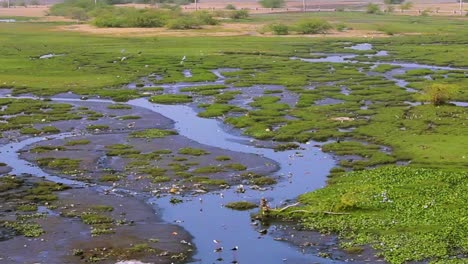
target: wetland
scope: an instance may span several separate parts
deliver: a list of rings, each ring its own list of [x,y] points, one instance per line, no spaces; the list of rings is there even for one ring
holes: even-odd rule
[[[124,263],[129,260],[150,263],[260,263],[318,263],[420,263],[464,263],[468,254],[467,227],[468,145],[467,34],[450,34],[457,31],[466,32],[466,20],[417,17],[397,25],[414,30],[422,25],[449,25],[445,35],[433,34],[434,27],[416,36],[406,35],[379,38],[233,37],[112,37],[57,31],[57,24],[36,22],[10,23],[1,27],[0,84],[0,260],[6,263]],[[354,15],[324,13],[323,18],[359,24]],[[259,15],[248,19],[245,24],[275,19],[278,15]],[[297,14],[286,15],[285,22],[297,19]]]

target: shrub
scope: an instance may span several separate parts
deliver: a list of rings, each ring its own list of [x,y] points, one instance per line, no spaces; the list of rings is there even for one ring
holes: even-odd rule
[[[229,17],[232,19],[244,19],[249,17],[249,13],[248,10],[237,10],[235,11],[230,13]]]
[[[427,9],[423,10],[420,14],[420,16],[430,16],[428,15],[432,12],[431,11],[430,9]]]
[[[199,20],[197,21],[202,25],[215,25],[219,24],[219,21],[215,19],[214,19],[212,14],[206,11],[197,11],[191,14],[195,20]]]
[[[283,0],[260,0],[259,3],[263,6],[261,7],[270,8],[280,8],[284,6],[285,5],[285,1]]]
[[[380,8],[377,4],[369,3],[367,6],[366,12],[369,14],[380,14],[381,12]]]
[[[177,29],[181,30],[190,29],[196,29],[201,27],[201,23],[197,20],[192,18],[193,17],[186,16],[185,17],[181,17],[174,19],[170,20],[167,24],[166,27],[170,29]]]
[[[273,34],[278,35],[288,35],[289,33],[289,27],[287,25],[281,24],[272,24],[270,27],[273,33]]]
[[[296,29],[299,33],[304,34],[314,34],[325,33],[329,31],[332,27],[327,21],[320,19],[306,19],[308,20],[303,20],[299,22],[296,26]]]
[[[230,10],[236,10],[236,7],[234,5],[230,4],[226,5],[225,9]]]
[[[402,10],[408,10],[412,8],[413,7],[413,3],[411,2],[407,2],[403,4],[400,6],[401,11]]]

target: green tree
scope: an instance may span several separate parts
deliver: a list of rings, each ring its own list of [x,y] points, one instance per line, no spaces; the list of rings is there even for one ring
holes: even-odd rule
[[[268,8],[279,8],[284,6],[285,5],[285,1],[283,0],[260,0],[259,2],[263,7]]]

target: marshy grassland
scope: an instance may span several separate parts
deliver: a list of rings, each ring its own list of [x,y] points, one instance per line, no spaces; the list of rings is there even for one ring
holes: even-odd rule
[[[227,188],[233,184],[246,183],[259,189],[276,184],[275,169],[266,158],[226,151],[191,141],[177,133],[169,120],[127,104],[130,99],[145,98],[155,104],[188,105],[195,108],[199,117],[217,119],[255,141],[279,151],[300,149],[301,144],[313,144],[335,157],[336,165],[329,173],[328,184],[323,188],[297,197],[298,205],[283,210],[273,209],[265,221],[286,220],[298,223],[305,228],[339,236],[341,249],[354,256],[371,246],[378,257],[389,263],[466,263],[468,254],[468,37],[468,20],[464,17],[441,17],[381,15],[342,12],[262,14],[224,20],[221,24],[257,25],[255,34],[234,36],[192,36],[198,32],[222,31],[222,25],[204,26],[200,29],[189,29],[189,38],[178,28],[178,36],[161,36],[103,35],[60,30],[77,24],[70,22],[48,22],[26,21],[0,24],[0,146],[31,137],[46,137],[60,133],[79,130],[81,135],[33,145],[23,150],[22,157],[43,169],[73,180],[108,186],[123,186],[128,189],[160,195],[171,195],[196,190],[200,193]],[[4,243],[17,236],[40,237],[47,231],[37,207],[60,211],[63,217],[79,219],[83,230],[91,229],[90,237],[98,237],[130,233],[130,219],[118,219],[110,198],[94,206],[71,209],[69,196],[60,194],[68,187],[45,181],[9,175],[8,162],[0,157],[0,199],[9,204],[8,209],[0,208],[0,240]],[[102,261],[133,257],[144,259],[156,252],[159,257],[146,260],[183,263],[190,259],[192,248],[173,246],[179,242],[165,241],[160,247],[156,237],[133,238],[134,246],[119,245],[107,252],[100,247],[86,248],[82,242],[69,247],[70,259],[77,261]],[[305,24],[315,26],[318,20],[335,28],[320,37],[300,34]],[[228,203],[227,208],[246,210],[256,207],[251,200]],[[52,100],[74,95],[83,100],[70,102]],[[279,24],[282,33],[287,27],[288,36],[274,35]],[[342,31],[356,34],[329,37]],[[188,241],[191,236],[175,228],[182,236]],[[113,101],[93,103],[92,99],[108,99]],[[20,214],[12,219],[12,211]]]

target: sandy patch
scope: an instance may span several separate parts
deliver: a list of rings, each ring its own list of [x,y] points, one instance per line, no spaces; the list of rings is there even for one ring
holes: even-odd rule
[[[256,36],[271,37],[276,36],[271,34],[260,34],[258,31],[263,28],[266,24],[252,24],[230,23],[217,26],[207,26],[202,29],[192,30],[171,30],[163,28],[98,28],[87,24],[60,26],[54,29],[58,31],[69,31],[90,34],[114,36],[118,37],[125,36],[143,37],[148,36],[170,36],[183,37],[206,36]],[[327,34],[305,35],[288,35],[282,37],[362,37],[366,38],[383,37],[388,37],[384,33],[376,31],[362,30],[351,30],[346,32],[333,31]]]

